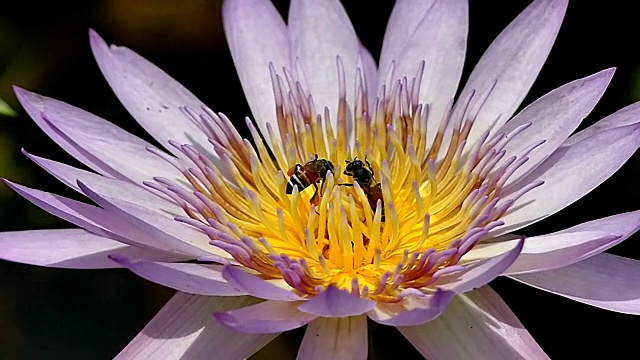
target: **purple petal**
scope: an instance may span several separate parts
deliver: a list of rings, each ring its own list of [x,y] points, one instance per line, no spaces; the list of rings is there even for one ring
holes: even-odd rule
[[[601,253],[583,261],[558,269],[536,273],[512,275],[510,277],[526,284],[573,300],[604,309],[622,313],[640,315],[640,261],[605,253]]]
[[[423,60],[426,64],[421,82],[419,98],[420,103],[430,103],[429,118],[439,123],[444,113],[447,105],[454,97],[461,77],[465,55],[468,30],[468,7],[467,0],[449,1],[398,1],[395,5],[387,26],[380,59],[379,85],[385,81],[391,62],[395,61],[394,79],[413,78]],[[435,136],[437,125],[429,128],[429,142]]]
[[[569,146],[594,135],[604,130],[633,124],[640,122],[640,102],[636,102],[604,118],[587,128],[580,131],[568,138],[561,146]]]
[[[195,258],[212,254],[228,258],[228,254],[210,245],[208,237],[196,229],[171,219],[168,215],[153,211],[143,206],[120,199],[100,194],[80,181],[81,190],[91,199],[107,211],[121,218],[121,220],[130,224],[144,237],[153,239],[150,245],[163,250],[186,255]],[[135,239],[136,233],[130,233],[125,237]]]
[[[455,359],[472,358],[495,359],[548,359],[548,357],[497,293],[488,286],[484,286],[474,291],[455,298],[444,314],[428,324],[412,327],[399,327],[398,329],[414,346],[425,357],[431,359]]]
[[[15,92],[21,103],[37,124],[55,141],[72,155],[95,171],[107,176],[129,181],[141,185],[142,181],[148,180],[154,176],[161,176],[169,178],[182,178],[182,174],[177,169],[161,158],[146,150],[153,145],[90,113],[54,99],[38,95],[16,87]]]
[[[198,112],[205,105],[180,84],[160,69],[128,48],[113,45],[109,47],[95,31],[90,30],[90,42],[93,54],[105,78],[118,98],[129,112],[154,138],[177,156],[183,155],[167,143],[170,139],[182,144],[192,144],[201,152],[214,158],[218,158],[209,150],[211,148],[206,135],[196,124],[183,114],[179,107],[188,107]]]
[[[0,259],[21,263],[41,266],[61,268],[82,269],[116,268],[120,266],[109,259],[108,255],[113,252],[127,250],[128,246],[120,242],[93,234],[81,229],[53,229],[51,230],[36,230],[9,232],[0,232]]]
[[[322,113],[325,106],[329,108],[334,129],[336,124],[339,94],[339,80],[336,61],[338,55],[344,67],[346,86],[346,96],[348,104],[354,104],[354,83],[357,61],[360,48],[360,44],[349,18],[340,2],[336,0],[328,0],[320,2],[311,0],[293,0],[290,6],[288,20],[288,30],[292,65],[299,61],[305,74],[297,74],[299,78],[305,79],[309,92],[313,97],[316,112]]]
[[[371,300],[358,297],[351,294],[334,286],[330,286],[318,295],[311,298],[297,308],[301,311],[321,317],[340,318],[364,314],[375,307],[376,303]]]
[[[259,277],[259,275],[250,274],[238,267],[229,265],[223,269],[222,275],[225,280],[235,288],[253,296],[258,298],[279,301],[290,301],[301,300],[301,298],[290,290],[278,286]]]
[[[564,267],[596,255],[625,240],[640,228],[640,211],[620,214],[584,223],[552,234],[527,238],[522,252],[513,264],[506,270],[506,274],[528,273],[549,270]]]
[[[142,260],[131,260],[123,256],[113,255],[109,257],[122,266],[127,268],[137,275],[149,281],[187,293],[191,294],[209,296],[230,296],[245,295],[247,294],[232,288],[222,276],[222,265],[210,265],[187,263],[180,263],[158,262]]]
[[[291,68],[287,32],[284,21],[271,2],[267,0],[228,0],[223,2],[223,21],[226,38],[241,84],[257,125],[263,134],[267,134],[266,123],[277,124],[274,94],[273,94],[269,64],[273,63],[276,71],[281,72],[283,67]]]
[[[542,139],[546,141],[528,155],[529,160],[516,170],[510,177],[505,186],[512,184],[532,170],[552,153],[563,143],[595,106],[606,89],[613,75],[615,69],[608,69],[590,76],[573,81],[558,88],[538,99],[519,113],[511,120],[506,123],[498,132],[508,134],[520,126],[531,123],[530,127],[523,132],[522,136],[528,138],[511,141],[505,146],[507,157],[518,155],[535,142]]]
[[[566,10],[568,0],[536,0],[518,15],[499,35],[488,48],[472,72],[459,98],[464,99],[473,90],[483,92],[496,82],[495,88],[479,113],[469,137],[470,144],[489,128],[497,130],[513,115],[528,92],[544,63],[556,38]]]
[[[421,297],[410,295],[406,297],[401,301],[397,303],[378,303],[376,307],[366,314],[374,321],[383,325],[402,326],[414,326],[423,324],[433,320],[443,313],[456,294],[455,292],[438,289],[435,293]]]
[[[305,325],[317,317],[297,310],[298,302],[285,302],[268,300],[256,305],[245,307],[241,309],[223,312],[215,312],[214,317],[221,323],[236,331],[247,334],[270,333],[279,333],[285,331],[294,329]]]
[[[367,360],[368,350],[367,320],[366,316],[356,316],[345,318],[318,318],[314,320],[308,325],[297,356],[297,360],[345,359],[362,360]]]
[[[495,236],[514,231],[522,227],[529,225],[557,212],[585,195],[605,180],[621,167],[636,150],[640,145],[640,124],[634,124],[605,130],[570,146],[560,148],[521,181],[506,189],[502,197],[506,199],[525,185],[540,180],[545,181],[543,185],[527,193],[518,200],[515,207],[511,209],[501,219],[506,225],[498,228],[490,235]]]
[[[506,244],[509,245],[500,247],[504,252],[498,254],[492,253],[482,248],[475,248],[463,256],[459,264],[465,266],[465,271],[448,275],[444,275],[437,280],[434,285],[445,290],[455,291],[457,293],[464,293],[480,287],[488,283],[504,272],[517,258],[521,252],[525,241],[523,238]]]
[[[249,357],[275,338],[277,334],[241,335],[215,321],[210,315],[212,311],[225,311],[255,303],[255,299],[248,297],[209,297],[192,295],[178,292],[128,345],[118,355],[116,359],[195,359],[211,358],[218,354],[223,354],[226,359],[243,359]]]

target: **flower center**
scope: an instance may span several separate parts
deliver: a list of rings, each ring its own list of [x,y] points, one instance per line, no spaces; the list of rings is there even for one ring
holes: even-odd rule
[[[174,199],[188,215],[176,220],[198,228],[210,237],[211,244],[226,251],[240,264],[266,279],[285,282],[301,295],[315,295],[330,285],[379,301],[395,301],[409,291],[428,292],[439,277],[463,270],[459,260],[494,228],[503,224],[498,220],[521,195],[540,184],[533,183],[508,199],[501,199],[500,195],[507,179],[526,161],[528,151],[504,160],[506,143],[528,126],[523,126],[507,134],[497,134],[490,138],[488,131],[474,145],[466,142],[475,118],[493,87],[478,96],[472,94],[455,105],[451,102],[434,135],[428,135],[429,106],[417,102],[424,63],[420,66],[416,77],[384,85],[377,99],[370,103],[361,71],[357,71],[355,100],[352,111],[348,111],[344,74],[338,58],[340,96],[335,114],[326,109],[317,116],[312,98],[285,68],[283,78],[271,67],[277,117],[277,132],[269,126],[267,137],[271,143],[272,152],[265,146],[258,130],[247,120],[255,146],[240,136],[228,119],[205,108],[200,115],[190,108],[183,111],[206,132],[219,158],[214,162],[189,145],[174,144],[192,164],[187,167],[174,161],[190,184],[179,184],[159,178],[154,187]]]

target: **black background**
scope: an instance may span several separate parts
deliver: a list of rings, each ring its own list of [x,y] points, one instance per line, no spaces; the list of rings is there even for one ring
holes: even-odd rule
[[[101,75],[90,53],[86,29],[93,27],[109,42],[130,47],[165,70],[215,110],[224,112],[232,119],[242,119],[249,111],[231,61],[222,32],[219,1],[146,1],[107,0],[78,2],[13,2],[0,5],[0,97],[19,109],[10,89],[13,84],[65,101],[97,114],[146,139],[151,140],[120,105]],[[0,261],[0,358],[15,359],[29,358],[106,359],[115,356],[171,296],[172,290],[149,283],[124,270],[96,270],[92,271],[49,269]],[[525,105],[560,85],[609,67],[617,66],[617,72],[599,104],[581,127],[586,126],[640,98],[640,54],[636,51],[640,32],[633,2],[614,1],[604,2],[572,1],[556,43],[542,72],[525,100]],[[593,308],[501,278],[492,283],[549,356],[555,359],[593,357],[595,353],[607,354],[607,358],[632,357],[637,345],[635,331],[640,325],[640,318]],[[0,175],[25,184],[72,197],[76,195],[20,155],[23,146],[32,153],[75,165],[80,165],[45,136],[22,111],[17,118],[0,118]],[[552,217],[523,230],[526,235],[537,235],[559,230],[587,221],[640,208],[640,192],[637,185],[640,172],[640,157],[636,154],[624,167],[597,189]],[[470,34],[463,81],[491,41],[530,1],[484,1],[472,0],[470,6]],[[33,206],[4,187],[0,189],[0,230],[14,230],[63,227],[67,225]],[[362,1],[344,1],[345,6],[363,43],[377,58],[393,1],[384,1],[368,6]],[[376,360],[395,357],[401,353],[408,358],[422,358],[395,329],[375,327],[371,332]],[[294,358],[303,330],[278,338],[254,358]],[[608,252],[640,260],[640,237],[636,235]],[[279,1],[276,6],[286,15],[287,1]]]

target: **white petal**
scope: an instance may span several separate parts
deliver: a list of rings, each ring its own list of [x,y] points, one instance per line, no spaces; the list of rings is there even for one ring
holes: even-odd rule
[[[488,285],[477,290],[456,297],[449,307],[441,316],[426,324],[414,327],[398,327],[399,331],[406,337],[423,356],[430,359],[503,359],[507,360],[516,359],[548,359],[548,357],[501,298]]]
[[[309,323],[308,325],[297,356],[297,360],[345,359],[362,360],[367,360],[368,346],[367,319],[365,315],[342,318],[318,318]]]
[[[275,338],[278,334],[241,335],[234,331],[215,321],[211,314],[216,311],[225,311],[253,304],[256,300],[250,297],[209,297],[193,295],[178,292],[145,327],[115,358],[120,360],[131,359],[199,359],[216,357],[216,354],[224,354],[225,358],[232,359],[243,359],[249,357]]]

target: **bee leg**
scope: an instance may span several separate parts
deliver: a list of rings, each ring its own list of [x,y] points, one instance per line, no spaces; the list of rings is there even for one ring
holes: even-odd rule
[[[371,165],[366,158],[365,156],[365,162],[368,167],[369,171],[370,171],[372,176],[374,176],[374,171]]]
[[[310,202],[312,204],[316,206],[316,207],[318,206],[320,201],[320,197],[318,195],[318,191],[319,191],[318,187],[316,183],[313,183],[313,185],[315,189],[314,195],[311,197]]]

